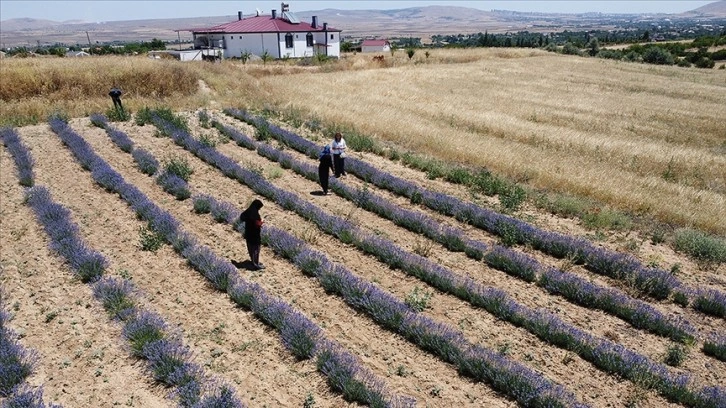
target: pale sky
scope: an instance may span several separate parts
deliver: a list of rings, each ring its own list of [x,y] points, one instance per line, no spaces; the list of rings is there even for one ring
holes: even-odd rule
[[[207,1],[157,0],[138,1],[134,0],[88,0],[82,1],[44,0],[0,0],[0,20],[4,20],[24,17],[57,21],[80,20],[90,22],[124,20],[154,19],[237,15],[238,10],[250,15],[258,8],[268,15],[271,9],[280,9],[281,1],[260,0],[256,1],[247,0],[225,1],[211,0]],[[629,0],[585,1],[566,0],[562,1],[536,0],[484,1],[417,0],[401,1],[296,0],[286,0],[292,12],[301,12],[331,8],[349,10],[381,9],[387,10],[430,5],[457,6],[488,10],[494,9],[519,11],[570,13],[593,12],[616,13],[678,13],[691,10],[713,2],[693,0],[665,0],[633,1]]]

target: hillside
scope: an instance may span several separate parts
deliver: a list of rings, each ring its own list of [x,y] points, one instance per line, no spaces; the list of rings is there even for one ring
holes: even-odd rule
[[[429,37],[434,34],[452,34],[484,32],[497,33],[522,30],[537,31],[552,31],[612,28],[620,23],[632,20],[632,15],[614,15],[598,13],[567,14],[525,13],[498,10],[486,11],[463,7],[441,6],[429,6],[387,10],[351,10],[327,9],[295,12],[304,21],[310,21],[313,15],[318,16],[320,22],[327,22],[330,26],[342,29],[344,36],[353,37],[371,36],[376,37]],[[87,44],[90,38],[90,42],[135,41],[147,41],[157,38],[167,41],[180,40],[184,43],[192,38],[188,31],[175,31],[224,23],[237,19],[236,10],[230,6],[231,15],[188,18],[95,22],[68,21],[62,22],[26,18],[1,21],[0,39],[5,47],[27,45],[64,43],[69,44]],[[726,1],[720,1],[677,16],[684,18],[718,18],[726,16]]]
[[[717,17],[726,17],[726,0],[721,0],[706,5],[684,14],[700,15],[704,16]]]

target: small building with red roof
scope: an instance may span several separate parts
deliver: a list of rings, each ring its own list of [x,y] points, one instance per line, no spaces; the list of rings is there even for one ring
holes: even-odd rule
[[[327,23],[318,24],[317,16],[312,16],[310,23],[300,21],[295,14],[289,11],[289,5],[282,2],[280,13],[273,9],[271,15],[262,15],[258,12],[255,16],[245,17],[238,11],[238,20],[211,27],[190,29],[193,35],[195,49],[214,49],[222,52],[224,58],[240,57],[245,54],[260,56],[266,53],[273,58],[302,58],[322,54],[329,57],[340,58],[341,30],[329,27]]]
[[[365,53],[368,52],[389,52],[391,48],[391,45],[389,41],[384,39],[367,39],[362,41],[361,46],[361,52]]]

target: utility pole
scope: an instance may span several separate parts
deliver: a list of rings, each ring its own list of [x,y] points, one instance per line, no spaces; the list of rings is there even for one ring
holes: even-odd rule
[[[89,33],[88,35],[88,31],[85,31],[86,33],[89,46],[89,54],[92,54],[92,48]]]

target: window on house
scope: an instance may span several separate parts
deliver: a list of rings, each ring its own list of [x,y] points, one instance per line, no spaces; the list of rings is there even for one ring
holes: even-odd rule
[[[330,37],[331,40],[335,39],[334,38],[334,34],[331,34]]]
[[[314,45],[313,42],[313,37],[312,33],[308,32],[306,36],[306,41],[307,47],[311,47]]]
[[[293,48],[293,37],[291,33],[287,33],[285,36],[285,40],[286,48]]]

